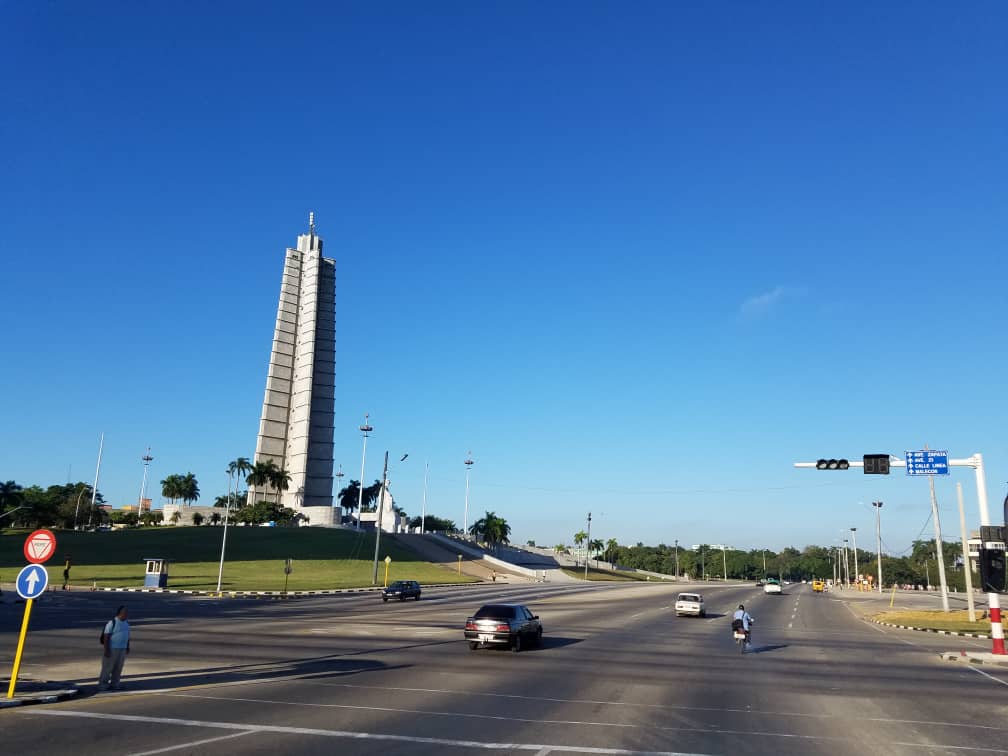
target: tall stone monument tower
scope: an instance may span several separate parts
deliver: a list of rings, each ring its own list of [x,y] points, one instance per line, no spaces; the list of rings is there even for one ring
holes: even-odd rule
[[[314,215],[310,213],[308,233],[298,236],[296,249],[286,249],[279,301],[254,462],[271,460],[290,474],[289,490],[280,492],[280,504],[308,516],[311,525],[333,525],[333,448],[335,381],[335,261],[322,256],[323,241],[316,234]],[[250,502],[262,499],[273,500],[277,492],[269,486],[256,488],[249,486]]]

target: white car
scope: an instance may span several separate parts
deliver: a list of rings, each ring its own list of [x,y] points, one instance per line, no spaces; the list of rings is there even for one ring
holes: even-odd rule
[[[782,588],[779,582],[771,579],[766,582],[764,586],[764,590],[765,594],[782,594]]]
[[[705,617],[706,613],[702,594],[692,593],[679,593],[675,603],[675,612],[677,616],[690,615],[700,617]]]

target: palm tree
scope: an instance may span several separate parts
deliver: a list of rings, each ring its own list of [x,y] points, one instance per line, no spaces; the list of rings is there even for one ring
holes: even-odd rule
[[[181,514],[177,509],[172,515],[170,519],[173,525],[177,525],[181,518]]]
[[[252,470],[252,466],[247,458],[239,457],[228,464],[227,471],[229,478],[229,493],[230,493],[232,481],[236,500],[237,502],[237,494],[243,478]]]
[[[203,523],[204,518],[202,514],[197,512],[192,515],[192,521],[194,526],[199,526]]]
[[[589,553],[592,553],[596,555],[596,563],[598,560],[598,554],[603,550],[605,546],[604,542],[600,539],[594,539],[589,544]]]
[[[583,530],[578,532],[574,536],[574,541],[575,545],[580,547],[588,538],[588,534]]]
[[[283,467],[274,467],[271,477],[271,485],[276,491],[276,502],[279,507],[281,492],[289,490],[289,485],[292,478],[291,474]]]
[[[350,480],[348,485],[338,492],[337,497],[340,506],[344,512],[351,513],[357,508],[360,488],[360,482],[356,480]]]
[[[276,467],[272,460],[254,462],[248,474],[246,480],[249,485],[257,489],[264,488],[270,484],[272,472]]]
[[[504,519],[498,516],[493,512],[487,511],[484,516],[474,523],[469,530],[470,534],[483,540],[491,549],[495,549],[499,544],[509,544],[510,527]]]
[[[615,552],[619,545],[616,539],[609,539],[606,544],[606,551],[607,561],[614,562]]]
[[[200,493],[197,480],[191,471],[181,478],[181,497],[186,504],[191,504],[199,499]]]
[[[210,517],[210,521],[212,525],[218,525],[221,520],[221,515],[217,512],[213,512]]]
[[[162,491],[162,495],[169,500],[174,505],[175,501],[182,496],[181,476],[175,474],[171,474],[161,481]]]

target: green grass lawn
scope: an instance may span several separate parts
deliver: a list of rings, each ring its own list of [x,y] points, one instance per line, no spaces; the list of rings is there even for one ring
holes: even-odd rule
[[[68,555],[72,559],[71,586],[142,587],[144,583],[144,558],[164,558],[169,560],[168,588],[204,590],[216,590],[223,526],[142,528],[107,532],[54,531],[57,541],[56,555],[46,563],[51,585],[62,586],[63,563]],[[375,535],[339,529],[228,527],[222,590],[282,590],[284,586],[284,563],[288,557],[294,562],[287,586],[288,590],[309,590],[371,586]],[[416,579],[422,584],[474,582],[473,578],[425,561],[387,536],[381,539],[378,582],[382,584],[385,574],[384,556],[391,557],[388,579]],[[21,548],[29,531],[0,531],[0,582],[11,583],[26,562]]]
[[[980,611],[976,611],[977,621],[970,624],[967,610],[946,612],[939,611],[888,611],[875,615],[874,620],[899,625],[957,632],[990,634],[991,628],[991,623],[989,618],[980,619]]]
[[[612,572],[604,570],[599,570],[589,567],[588,574],[589,581],[646,581],[647,577],[634,573]],[[584,567],[576,569],[572,568],[562,568],[563,573],[574,578],[583,580],[585,576]]]

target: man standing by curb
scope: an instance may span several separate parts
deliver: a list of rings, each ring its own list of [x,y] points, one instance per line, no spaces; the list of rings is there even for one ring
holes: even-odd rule
[[[130,648],[130,633],[126,607],[123,605],[118,608],[114,617],[106,624],[102,634],[103,644],[103,653],[101,670],[98,682],[98,691],[104,691],[110,687],[114,690],[120,690],[120,680],[123,667]]]

